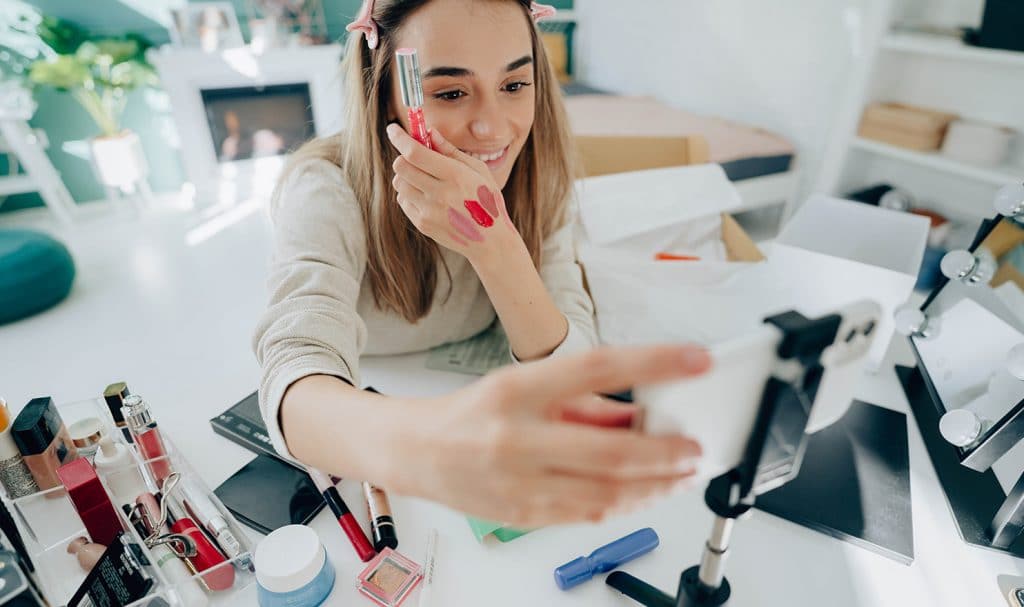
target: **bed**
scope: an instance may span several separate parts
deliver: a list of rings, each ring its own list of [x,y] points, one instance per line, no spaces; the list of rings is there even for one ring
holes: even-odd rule
[[[739,190],[744,201],[743,210],[789,204],[796,188],[798,175],[795,165],[795,148],[785,138],[756,127],[740,124],[715,117],[700,115],[675,108],[650,97],[604,94],[584,85],[572,83],[563,86],[571,127],[578,140],[587,175],[606,174],[611,163],[607,158],[609,142],[617,138],[623,142],[617,161],[625,163],[623,170],[708,162],[719,163]],[[594,153],[595,146],[600,146],[597,163],[587,161]],[[651,164],[650,156],[658,156]]]

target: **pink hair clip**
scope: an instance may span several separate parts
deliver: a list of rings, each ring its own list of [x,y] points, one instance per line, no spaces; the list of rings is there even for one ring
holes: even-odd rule
[[[530,12],[535,22],[536,22],[556,16],[556,9],[552,6],[538,3],[534,1],[535,2],[531,2]]]
[[[374,4],[374,0],[364,0],[361,10],[356,20],[346,26],[346,31],[351,32],[358,31],[363,33],[368,47],[371,50],[377,47],[379,39],[377,25],[372,16]]]

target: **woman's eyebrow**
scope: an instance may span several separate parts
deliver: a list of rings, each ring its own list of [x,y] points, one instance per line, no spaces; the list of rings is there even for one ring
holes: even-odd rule
[[[428,69],[422,76],[422,80],[426,80],[437,77],[465,77],[474,75],[473,71],[463,67],[443,66]],[[506,71],[510,72],[533,62],[533,55],[525,55],[509,63],[506,67]]]

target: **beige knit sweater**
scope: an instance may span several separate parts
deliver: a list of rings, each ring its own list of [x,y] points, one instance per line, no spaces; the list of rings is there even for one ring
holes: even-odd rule
[[[363,218],[358,204],[339,167],[325,160],[308,160],[295,168],[270,206],[274,240],[274,253],[269,279],[270,302],[255,332],[253,347],[262,370],[260,385],[260,405],[272,442],[279,452],[290,457],[278,420],[281,399],[290,384],[312,374],[334,375],[360,387],[359,356],[415,352],[473,336],[488,327],[497,316],[475,271],[464,257],[448,249],[441,249],[451,273],[451,295],[445,300],[449,285],[446,274],[441,270],[433,306],[427,315],[413,325],[397,314],[376,308],[365,273],[367,250]],[[571,223],[551,236],[544,244],[540,275],[557,307],[566,315],[569,333],[553,354],[584,350],[597,343],[592,303],[583,288],[580,269],[576,262]]]

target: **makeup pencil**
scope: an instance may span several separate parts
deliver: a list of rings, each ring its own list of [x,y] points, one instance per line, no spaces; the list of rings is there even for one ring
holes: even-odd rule
[[[314,483],[321,492],[327,504],[336,517],[339,523],[355,550],[361,561],[366,562],[372,559],[376,553],[367,538],[362,529],[334,486],[324,473],[308,467],[308,471]]]

